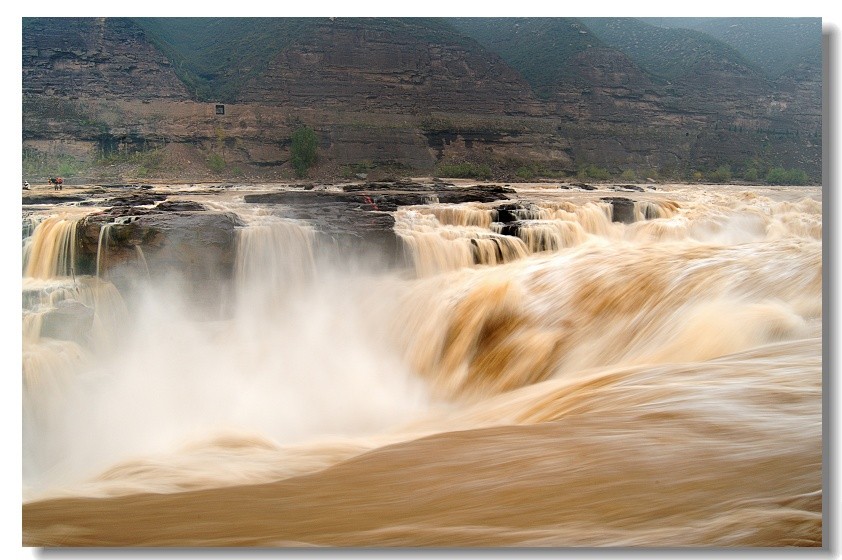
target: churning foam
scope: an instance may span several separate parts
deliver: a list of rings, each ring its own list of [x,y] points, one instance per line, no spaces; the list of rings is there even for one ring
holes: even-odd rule
[[[413,207],[396,211],[396,230],[411,253],[414,276],[338,274],[317,257],[322,249],[310,228],[269,216],[243,216],[249,225],[239,233],[235,312],[221,321],[196,321],[179,289],[160,279],[108,305],[108,282],[64,277],[58,250],[46,252],[50,279],[25,277],[24,348],[24,481],[33,498],[63,488],[89,495],[153,494],[277,481],[278,505],[288,524],[262,518],[273,512],[244,513],[243,518],[278,530],[257,543],[361,544],[680,545],[820,544],[821,540],[821,359],[822,285],[821,202],[787,193],[784,201],[732,190],[726,193],[685,190],[637,201],[633,224],[612,222],[610,208],[602,202],[538,200],[520,212],[518,228],[505,230],[493,221],[493,205]],[[81,342],[40,336],[56,303],[70,298],[95,310],[102,326]],[[52,536],[47,528],[38,542],[89,542],[85,528]],[[345,519],[341,536],[307,514],[312,503],[327,517]],[[60,248],[68,233],[56,220],[41,245]],[[200,506],[174,496],[161,511],[203,512]],[[183,543],[205,543],[199,526],[185,530]],[[375,481],[363,487],[346,481]]]

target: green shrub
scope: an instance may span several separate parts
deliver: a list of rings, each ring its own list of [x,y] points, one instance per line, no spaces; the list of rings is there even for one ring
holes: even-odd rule
[[[456,178],[468,178],[485,180],[492,178],[492,173],[490,167],[485,164],[461,163],[457,164],[443,164],[439,166],[436,174],[441,177]]]
[[[759,177],[759,173],[757,169],[753,167],[749,167],[743,174],[743,178],[748,181],[757,181]]]
[[[807,184],[809,178],[804,170],[796,169],[786,169],[779,167],[771,168],[766,176],[766,181],[771,184],[782,185],[802,185]]]
[[[766,181],[771,184],[785,184],[786,180],[786,170],[780,167],[776,167],[770,169],[767,173],[766,177]]]
[[[609,171],[593,164],[581,167],[578,173],[579,179],[586,179],[605,180],[610,179],[611,175]]]
[[[290,145],[291,163],[297,176],[302,177],[306,176],[307,172],[316,161],[318,140],[316,135],[312,128],[305,126],[301,126],[293,132]]]
[[[637,180],[637,176],[635,172],[631,169],[627,169],[623,171],[621,175],[621,179],[625,181],[635,181]]]
[[[531,167],[527,166],[522,166],[516,170],[515,175],[519,178],[525,180],[529,180],[534,179],[536,174],[535,170]]]
[[[788,169],[787,172],[787,182],[792,185],[804,185],[808,183],[808,177],[806,172],[802,170],[798,169]]]
[[[730,166],[726,165],[723,165],[708,174],[708,178],[711,182],[718,183],[725,183],[731,180],[732,174]]]
[[[221,172],[225,169],[226,163],[223,157],[218,154],[214,153],[209,156],[207,162],[208,167],[214,172],[217,173]]]

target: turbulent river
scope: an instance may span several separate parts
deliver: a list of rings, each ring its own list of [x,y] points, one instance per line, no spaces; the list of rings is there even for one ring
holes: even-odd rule
[[[70,203],[23,207],[23,544],[27,546],[403,546],[822,546],[822,188],[666,185],[621,195],[634,201],[632,222],[613,221],[607,191],[562,190],[552,185],[516,185],[518,229],[507,230],[497,203],[401,205],[391,216],[406,266],[381,266],[320,243],[311,224],[280,217],[267,205],[244,203],[245,188],[209,190],[156,186],[174,200],[195,201],[239,216],[229,296],[212,315],[195,312],[195,287],[151,272],[138,242],[131,290],[110,281],[107,247],[114,242],[103,225],[95,267],[86,271],[75,266],[78,221],[99,208]]]

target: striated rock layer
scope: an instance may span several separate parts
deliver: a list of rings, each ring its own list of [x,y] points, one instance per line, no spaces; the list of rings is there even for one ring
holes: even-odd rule
[[[621,51],[594,43],[569,60],[570,79],[555,86],[550,95],[537,96],[523,77],[497,55],[455,30],[426,30],[423,23],[390,26],[376,20],[347,18],[317,20],[284,46],[255,77],[245,78],[233,102],[202,101],[179,79],[171,63],[142,28],[129,18],[26,18],[23,27],[23,146],[36,154],[69,155],[88,164],[104,156],[120,155],[116,164],[89,167],[87,179],[211,180],[224,178],[273,179],[291,176],[290,136],[301,123],[313,127],[319,139],[318,162],[311,175],[325,177],[379,170],[401,173],[435,173],[440,164],[468,162],[487,165],[496,173],[510,174],[524,165],[570,175],[587,164],[597,165],[615,173],[631,169],[641,176],[713,169],[723,164],[738,168],[757,157],[782,167],[804,169],[815,181],[821,177],[821,73],[807,63],[774,82],[729,61],[706,63],[694,74],[671,83],[651,77]]]

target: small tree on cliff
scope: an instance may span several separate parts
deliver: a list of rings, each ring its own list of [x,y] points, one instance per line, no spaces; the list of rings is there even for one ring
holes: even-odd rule
[[[291,158],[291,163],[298,177],[302,177],[306,176],[308,169],[316,162],[317,137],[313,129],[307,126],[301,126],[294,131],[291,138],[291,144],[290,148]]]

